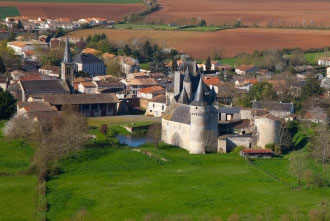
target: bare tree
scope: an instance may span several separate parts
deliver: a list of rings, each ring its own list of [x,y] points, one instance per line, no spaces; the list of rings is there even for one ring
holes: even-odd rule
[[[159,142],[160,142],[162,133],[161,130],[162,129],[160,124],[155,124],[151,125],[148,129],[148,135],[147,133],[148,137],[149,137],[155,142],[156,148],[157,150],[159,147]]]
[[[24,114],[20,115],[16,115],[7,122],[4,128],[4,135],[10,138],[18,138],[25,139],[29,137],[33,131],[33,122],[27,115]]]
[[[312,154],[315,159],[316,160],[322,163],[323,171],[324,172],[326,168],[326,164],[330,158],[330,134],[329,129],[324,126],[319,126],[316,130],[316,134],[313,140],[312,141],[313,149]]]
[[[301,186],[301,178],[306,168],[306,157],[304,153],[299,153],[297,152],[290,158],[289,173],[292,175],[296,177],[297,177],[298,181],[298,185]]]

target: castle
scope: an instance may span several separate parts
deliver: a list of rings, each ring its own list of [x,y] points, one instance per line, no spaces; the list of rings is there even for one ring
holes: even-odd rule
[[[202,76],[197,67],[196,62],[192,61],[185,61],[179,66],[178,70],[174,74],[174,90],[173,88],[174,97],[170,102],[170,104],[162,116],[162,141],[166,143],[178,146],[185,149],[192,154],[199,154],[217,152],[217,142],[219,134],[218,129],[218,104],[216,100],[216,94],[213,88],[211,91],[203,82]]]

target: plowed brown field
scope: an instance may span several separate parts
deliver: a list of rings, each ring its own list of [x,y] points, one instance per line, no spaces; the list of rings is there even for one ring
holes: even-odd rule
[[[157,0],[161,5],[161,9],[158,11],[150,15],[149,18],[163,21],[164,22],[176,22],[180,23],[180,21],[199,17],[207,20],[207,22],[214,24],[233,23],[240,18],[243,24],[265,26],[271,23],[281,24],[287,26],[309,25],[314,24],[319,26],[330,27],[330,1],[326,0]]]
[[[134,39],[148,39],[155,43],[158,43],[161,47],[175,48],[180,51],[188,53],[197,59],[205,59],[207,56],[212,55],[215,49],[223,49],[224,55],[226,57],[232,57],[241,52],[251,53],[255,50],[267,50],[299,47],[304,49],[313,48],[318,48],[330,46],[330,31],[318,30],[305,30],[283,29],[268,29],[235,29],[213,32],[199,32],[177,31],[136,30],[115,30],[107,29],[81,30],[70,33],[70,36],[75,37],[85,37],[91,34],[100,33],[98,34],[105,33],[111,41],[118,43],[129,43]]]
[[[52,3],[30,2],[18,2],[4,1],[0,1],[0,6],[10,6],[18,8],[22,16],[25,16],[33,18],[44,17],[48,18],[57,17],[64,17],[73,19],[77,19],[91,17],[98,17],[111,19],[117,21],[122,19],[126,15],[133,12],[141,11],[145,8],[145,4],[103,4],[99,3],[95,4],[89,3]]]

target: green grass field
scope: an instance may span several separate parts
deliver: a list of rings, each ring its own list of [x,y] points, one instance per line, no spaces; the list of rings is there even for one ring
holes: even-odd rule
[[[55,2],[74,3],[102,3],[119,4],[129,4],[142,3],[142,1],[140,0],[5,0],[7,1],[24,2],[52,2],[57,3]]]
[[[0,7],[0,13],[1,19],[3,19],[7,17],[18,16],[20,16],[20,14],[19,10],[15,7]]]
[[[2,130],[4,122],[0,122],[0,203],[0,220],[36,220],[36,209],[37,191],[36,193],[37,180],[35,176],[27,175],[23,175],[22,172],[26,171],[30,166],[33,153],[33,149],[24,142],[18,141],[9,141],[4,138],[2,134]]]
[[[63,174],[48,182],[49,191],[47,198],[50,208],[47,217],[51,220],[60,220],[83,215],[86,220],[142,220],[149,217],[159,220],[166,218],[175,220],[186,217],[196,220],[213,217],[220,217],[224,219],[234,213],[239,214],[243,220],[260,215],[271,214],[272,220],[279,220],[282,214],[292,214],[292,211],[298,211],[301,215],[300,220],[307,220],[307,214],[310,209],[315,207],[323,200],[329,199],[330,193],[329,189],[300,190],[292,189],[289,184],[283,183],[263,173],[258,167],[271,171],[280,169],[277,175],[290,182],[295,182],[295,178],[291,177],[287,174],[288,159],[275,159],[252,166],[244,159],[239,156],[230,154],[224,155],[213,154],[205,155],[190,155],[182,149],[174,148],[166,148],[157,151],[150,145],[140,149],[154,153],[151,157],[124,147],[113,147],[91,148],[81,152],[78,156],[66,159],[62,163]]]

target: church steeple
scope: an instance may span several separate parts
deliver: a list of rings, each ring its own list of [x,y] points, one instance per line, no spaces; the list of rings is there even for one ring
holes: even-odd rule
[[[64,52],[64,56],[61,65],[61,79],[66,83],[67,83],[72,93],[73,93],[74,89],[74,73],[75,65],[72,61],[69,41],[67,36],[66,41],[66,43]]]
[[[67,36],[66,41],[66,43],[64,52],[63,63],[71,63],[72,61],[71,57],[70,46],[69,41]]]
[[[177,101],[178,103],[187,104],[189,103],[189,99],[187,94],[185,88],[183,88],[181,93]]]

